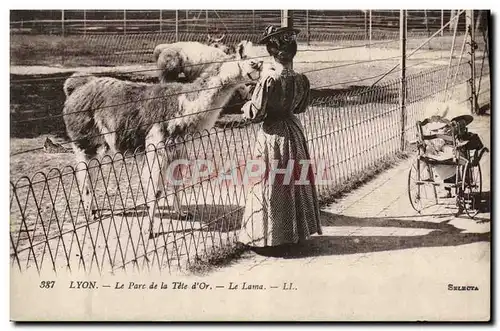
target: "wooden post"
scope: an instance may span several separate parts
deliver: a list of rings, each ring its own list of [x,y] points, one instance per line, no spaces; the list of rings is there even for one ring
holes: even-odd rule
[[[87,31],[86,22],[86,10],[83,10],[83,21],[84,31],[84,35],[86,35],[86,29]]]
[[[126,33],[126,10],[123,10],[123,32],[125,36]]]
[[[61,33],[64,38],[65,34],[65,25],[64,23],[65,19],[65,15],[64,10],[61,10]]]
[[[474,14],[473,10],[466,10],[466,31],[468,40],[468,44],[470,47],[469,51],[470,57],[470,64],[471,72],[469,92],[470,107],[470,111],[474,114],[476,114],[478,109],[478,104],[475,85],[476,85],[475,54],[475,48],[476,48],[474,32]]]
[[[453,10],[450,10],[450,21],[452,20],[455,15],[455,10],[451,9]],[[450,31],[451,33],[455,27],[451,24],[449,25]]]
[[[281,26],[284,27],[288,27],[293,28],[293,11],[291,10],[282,10],[281,17]],[[291,68],[293,68],[293,62],[291,65]]]
[[[478,13],[478,17],[477,15],[476,21],[474,34],[475,38],[478,34],[478,32],[482,16],[483,10],[479,10]]]
[[[369,44],[371,47],[372,37],[372,10],[369,10]]]
[[[445,29],[443,29],[444,23],[444,11],[442,8],[441,13],[441,36],[445,35],[444,34],[443,30]]]
[[[307,44],[309,47],[310,43],[310,35],[309,18],[309,10],[306,10],[306,38]]]
[[[187,9],[185,12],[185,31],[186,33],[189,32],[189,12]]]
[[[159,13],[159,30],[161,34],[162,32],[162,10],[160,10]],[[177,11],[176,12],[177,14]],[[177,22],[176,23],[177,25]]]
[[[368,31],[367,14],[368,14],[366,10],[364,10],[364,22],[365,38],[365,43],[366,41],[367,39],[368,41]]]
[[[209,23],[208,16],[208,10],[205,10],[205,15],[206,27],[206,31],[208,34],[209,30],[209,25],[208,21]]]
[[[177,43],[179,40],[179,12],[177,9],[175,12],[176,15],[175,20],[175,39]]]
[[[255,10],[252,10],[252,33],[255,34],[256,32],[255,16]]]
[[[400,150],[404,152],[406,143],[405,141],[406,115],[406,38],[406,22],[406,10],[400,10],[400,46],[401,56],[400,63],[401,67],[400,86],[400,98],[401,124],[401,130],[400,134],[401,142]]]
[[[293,27],[293,12],[290,10],[282,10],[282,13],[281,18],[282,18],[281,22],[281,26],[284,27]]]
[[[430,34],[428,19],[427,10],[424,10],[424,18],[426,29],[427,34],[427,38],[429,38]],[[428,46],[429,51],[431,49],[431,45],[429,41]]]

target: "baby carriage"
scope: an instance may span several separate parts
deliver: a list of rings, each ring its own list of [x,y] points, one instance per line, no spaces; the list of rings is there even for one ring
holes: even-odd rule
[[[408,176],[408,194],[412,207],[419,213],[427,208],[440,203],[438,193],[438,188],[443,188],[447,192],[445,198],[455,198],[455,203],[458,208],[457,216],[465,212],[470,218],[474,218],[478,213],[480,209],[482,194],[482,178],[480,161],[484,153],[489,151],[483,145],[477,134],[468,132],[467,125],[472,122],[473,117],[469,115],[462,115],[449,120],[439,116],[430,117],[416,123],[417,131],[417,140],[411,143],[417,145],[418,153],[410,168]]]

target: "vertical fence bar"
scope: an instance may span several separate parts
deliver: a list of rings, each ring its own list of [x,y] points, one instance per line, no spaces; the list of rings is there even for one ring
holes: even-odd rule
[[[206,31],[208,34],[209,30],[209,25],[208,14],[208,10],[205,10],[205,17]]]
[[[281,15],[281,26],[284,27],[288,27],[293,28],[293,11],[289,10],[282,10]],[[293,68],[293,62],[291,65],[291,68]]]
[[[470,106],[470,111],[474,114],[476,113],[478,108],[477,105],[477,97],[475,89],[476,82],[475,63],[475,49],[476,47],[474,33],[474,14],[473,10],[466,10],[466,38],[468,38],[468,43],[470,47],[469,51],[470,57],[470,69],[471,67],[470,76],[470,90],[469,94]]]
[[[254,34],[256,33],[255,14],[255,10],[252,10],[252,33]]]
[[[162,33],[162,18],[163,20],[162,10],[159,10],[159,32]],[[177,28],[177,18],[176,20],[176,30]],[[176,11],[176,19],[177,17],[177,9]]]
[[[64,38],[65,35],[65,14],[64,10],[61,10],[61,33]]]
[[[401,68],[400,85],[400,99],[399,99],[401,115],[401,151],[405,151],[405,139],[406,117],[406,22],[406,10],[400,10],[400,47],[401,55],[400,64]]]
[[[179,12],[177,9],[175,12],[176,16],[175,21],[175,39],[177,43],[179,40]]]
[[[368,14],[366,10],[363,10],[364,14],[364,25],[365,37],[365,41],[368,40],[368,31],[367,14]]]
[[[83,10],[83,23],[84,29],[83,34],[86,35],[87,28],[86,25],[86,10]]]
[[[126,33],[126,10],[123,10],[123,32],[125,36]]]
[[[450,21],[452,20],[455,15],[455,10],[450,10]],[[451,25],[450,23],[449,27],[449,31],[451,32],[453,31],[452,29],[454,28],[452,23]]]
[[[371,48],[372,38],[372,10],[369,10],[369,44]]]
[[[306,34],[307,44],[309,47],[310,43],[310,35],[309,18],[309,10],[306,10]]]
[[[441,33],[440,33],[442,37],[444,34],[444,28],[443,30],[444,22],[444,11],[445,10],[441,9]]]
[[[430,36],[430,32],[428,18],[427,10],[424,10],[424,20],[426,28],[427,38],[431,37]],[[428,44],[428,48],[429,50],[431,49],[431,45],[430,40]]]
[[[369,10],[369,47],[368,45],[369,51],[369,60],[371,60],[371,52],[372,34],[372,10]]]
[[[474,33],[474,37],[476,37],[478,35],[478,31],[479,29],[480,23],[482,16],[483,10],[478,10],[478,15],[476,19],[475,29]]]

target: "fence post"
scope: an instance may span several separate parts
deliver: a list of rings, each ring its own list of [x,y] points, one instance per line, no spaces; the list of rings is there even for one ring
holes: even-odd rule
[[[369,47],[368,45],[369,51],[369,60],[371,60],[371,53],[372,35],[372,10],[369,10]]]
[[[83,10],[83,20],[84,30],[83,34],[86,35],[86,10]]]
[[[368,38],[368,30],[367,15],[367,11],[365,10],[363,10],[364,14],[364,24],[365,38],[365,42]]]
[[[474,37],[476,37],[478,33],[479,28],[482,16],[483,10],[479,10],[478,13],[476,20],[474,35]]]
[[[61,10],[61,33],[64,38],[65,34],[65,25],[64,23],[65,19],[65,15],[64,10]]]
[[[309,18],[309,10],[306,10],[306,34],[307,44],[309,47],[310,43],[310,35]]]
[[[371,48],[372,38],[372,10],[369,10],[369,44]]]
[[[450,10],[450,21],[452,20],[455,15],[455,10]],[[453,25],[451,24],[450,23],[449,28],[450,34],[452,31],[452,29],[454,29]]]
[[[429,24],[428,19],[427,10],[424,10],[424,18],[426,29],[427,34],[427,38],[431,37],[430,36]],[[428,49],[431,50],[431,45],[430,40],[428,44]]]
[[[400,46],[401,56],[400,63],[401,67],[400,88],[400,98],[401,124],[401,147],[400,145],[401,151],[405,151],[405,139],[406,117],[406,38],[406,10],[400,10]]]
[[[255,16],[255,10],[252,10],[252,33],[255,34],[256,32]]]
[[[177,10],[174,12],[176,13],[175,30],[175,39],[177,43],[179,40],[179,11]]]
[[[206,27],[206,31],[208,34],[209,30],[209,25],[208,14],[208,10],[205,10],[205,15]]]
[[[123,32],[125,36],[126,33],[126,10],[123,10]]]
[[[281,15],[281,26],[284,27],[288,27],[293,28],[293,11],[289,10],[282,10]],[[292,61],[291,68],[293,68],[293,63]]]
[[[441,33],[440,33],[442,37],[444,34],[443,28],[444,24],[444,11],[445,10],[441,9]]]
[[[159,32],[162,33],[162,20],[163,16],[162,18],[163,14],[162,16],[162,10],[159,10]],[[177,19],[176,21],[176,29],[177,27]],[[176,13],[177,15],[177,10]]]
[[[469,89],[470,111],[475,115],[478,109],[477,97],[475,89],[476,82],[475,63],[475,48],[476,48],[474,32],[474,14],[473,10],[466,10],[466,38],[468,38],[469,51],[470,57],[470,62],[469,62],[471,70]]]

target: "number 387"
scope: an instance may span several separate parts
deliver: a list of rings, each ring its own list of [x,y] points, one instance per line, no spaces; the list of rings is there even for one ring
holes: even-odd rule
[[[55,281],[42,281],[41,280],[39,288],[40,287],[41,288],[53,288],[55,284]]]

